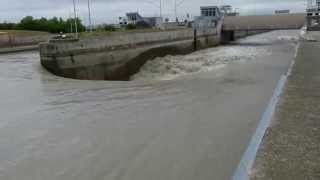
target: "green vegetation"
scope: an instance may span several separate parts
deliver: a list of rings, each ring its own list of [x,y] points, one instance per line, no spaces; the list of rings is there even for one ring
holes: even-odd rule
[[[106,31],[102,29],[103,30],[96,30],[92,32],[81,32],[80,34],[80,38],[100,37],[106,36],[110,36],[122,34],[131,33],[140,33],[157,32],[161,32],[165,30],[155,29],[151,29],[151,28],[149,29],[130,29],[132,30],[124,29],[116,29],[116,31]],[[176,31],[174,30],[169,30],[172,31]]]
[[[50,33],[46,32],[36,31],[22,30],[0,30],[0,32],[10,33],[8,34],[21,37],[27,37],[41,35],[46,35]]]
[[[103,28],[104,31],[116,31],[115,27],[110,25],[104,25]]]
[[[4,22],[5,23],[0,23],[0,30],[12,30],[18,28],[16,26],[18,25],[14,23],[10,23]]]
[[[40,31],[52,33],[61,33],[59,32],[67,33],[73,33],[75,28],[74,23],[74,19],[70,18],[66,20],[60,18],[54,17],[50,19],[43,18],[37,19],[31,16],[26,16],[18,23],[9,23],[5,22],[0,24],[0,31],[2,30],[6,32],[13,31],[21,31],[19,32],[33,31],[40,32]],[[153,29],[147,24],[143,22],[138,23],[134,25],[135,24],[128,24],[125,28],[121,28],[117,29],[112,25],[104,24],[94,27],[93,32],[86,32],[86,27],[84,26],[79,18],[77,18],[78,32],[80,32],[80,36],[84,37],[94,35],[107,35],[113,32],[120,32],[120,33],[128,31],[133,32],[147,32],[158,31]]]
[[[151,26],[148,24],[142,21],[141,22],[137,22],[137,24],[128,24],[126,28],[128,30],[143,29],[151,29]]]
[[[0,30],[25,30],[40,31],[44,31],[52,33],[61,33],[59,32],[70,33],[71,31],[71,27],[75,28],[74,27],[74,19],[70,18],[71,19],[64,20],[61,18],[54,17],[50,19],[42,18],[38,19],[34,19],[32,16],[28,16],[24,18],[17,24],[13,23],[0,23]],[[80,19],[77,18],[78,29],[79,33],[85,31],[85,27],[82,23]]]
[[[132,30],[137,29],[137,26],[133,24],[128,24],[126,28],[128,30]]]

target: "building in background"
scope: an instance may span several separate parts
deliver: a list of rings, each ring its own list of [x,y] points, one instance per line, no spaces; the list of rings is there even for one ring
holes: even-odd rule
[[[127,26],[128,25],[128,21],[126,17],[119,17],[119,26],[116,28],[123,28]]]
[[[215,6],[206,6],[204,7],[200,7],[201,12],[201,16],[204,17],[218,17],[221,13],[219,7]]]
[[[320,30],[320,0],[308,0],[307,9],[307,28],[309,31],[312,30]]]
[[[275,14],[290,14],[290,10],[277,10],[276,9]]]
[[[209,27],[215,28],[223,16],[223,14],[218,6],[203,6],[205,7],[200,7],[201,15],[202,16],[195,17],[194,24],[194,28],[200,29]]]
[[[234,8],[230,5],[222,5],[224,6],[220,6],[220,10],[223,15],[226,16],[238,16],[239,14],[240,13],[236,12],[236,9],[232,9]]]
[[[125,25],[131,24],[142,27],[151,28],[158,28],[160,27],[162,22],[162,18],[160,17],[143,17],[137,12],[131,12],[126,14],[126,18],[122,18],[126,20]]]

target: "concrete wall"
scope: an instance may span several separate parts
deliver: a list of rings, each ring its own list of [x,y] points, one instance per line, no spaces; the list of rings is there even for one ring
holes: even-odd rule
[[[164,22],[158,27],[162,30],[171,30],[184,29],[188,28],[188,24],[186,24],[179,22],[181,23],[175,22]]]
[[[101,37],[92,37],[78,41],[52,41],[48,43],[44,43],[40,45],[41,64],[51,72],[57,75],[69,78],[95,80],[128,80],[130,76],[138,72],[142,65],[147,61],[152,59],[170,54],[184,54],[189,53],[195,50],[214,46],[219,44],[220,40],[219,33],[216,29],[198,30],[195,37],[194,29],[180,29],[182,30],[168,31],[137,33],[130,33]]]
[[[223,30],[221,34],[221,43],[226,44],[237,39],[252,35],[258,34],[266,32],[268,32],[268,30],[255,30],[251,31],[245,30],[236,30],[238,31],[230,30]]]
[[[7,47],[25,46],[30,45],[35,45],[41,42],[44,42],[48,40],[48,39],[52,36],[48,34],[34,35],[19,35],[12,33],[0,33],[0,48]]]
[[[245,30],[250,29],[268,30],[281,29],[299,29],[303,26],[305,25],[305,14],[303,13],[300,13],[296,14],[288,14],[268,15],[264,15],[242,16],[228,16],[224,18],[224,21],[223,30]]]

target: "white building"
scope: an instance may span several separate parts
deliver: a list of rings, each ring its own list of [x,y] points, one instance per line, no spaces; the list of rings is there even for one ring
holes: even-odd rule
[[[137,12],[131,12],[133,13],[128,13],[126,14],[127,24],[142,25],[148,26],[151,27],[160,27],[160,26],[162,22],[162,18],[160,17],[143,17]]]
[[[215,28],[220,20],[223,16],[223,14],[218,6],[207,6],[203,7],[200,7],[201,15],[202,16],[195,17],[194,26],[194,28],[200,29],[205,28],[212,27],[210,28]]]

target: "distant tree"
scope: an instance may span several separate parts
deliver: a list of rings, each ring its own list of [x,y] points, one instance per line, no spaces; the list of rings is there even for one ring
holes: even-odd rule
[[[34,20],[32,16],[27,16],[23,18],[18,25],[19,30],[20,29],[27,30],[34,30],[36,25]]]
[[[3,22],[4,23],[0,23],[0,30],[12,30],[17,28],[17,24],[13,23]]]
[[[74,19],[70,18],[71,19],[63,20],[62,18],[54,17],[50,19],[47,19],[43,17],[39,19],[35,19],[31,16],[25,16],[18,24],[14,24],[10,25],[11,30],[12,29],[28,30],[41,31],[45,31],[53,33],[58,33],[62,32],[67,33],[71,33],[72,26],[73,28],[73,32],[75,29],[75,24]],[[78,32],[82,32],[85,31],[85,26],[84,26],[79,18],[76,19],[78,28]],[[4,29],[7,28],[8,30],[8,25],[3,23],[4,24],[0,24],[0,29]]]

